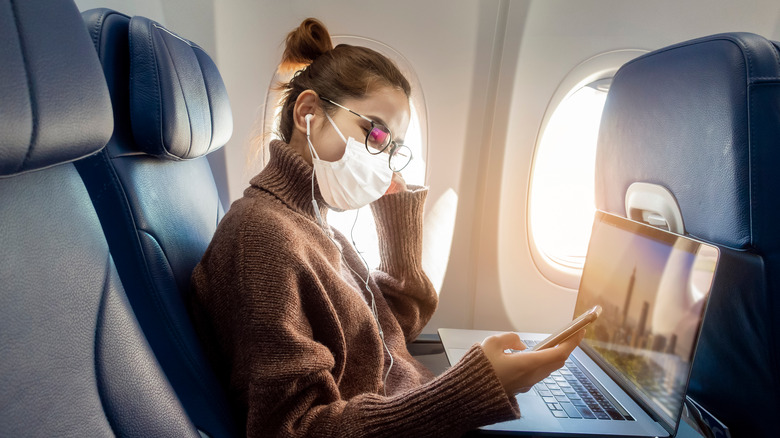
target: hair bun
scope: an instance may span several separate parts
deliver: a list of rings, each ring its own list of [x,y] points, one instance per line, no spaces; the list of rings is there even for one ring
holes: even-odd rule
[[[315,18],[307,18],[300,25],[300,26],[289,33],[286,39],[285,48],[279,68],[282,71],[296,71],[302,69],[310,64],[321,55],[333,49],[333,45],[328,31],[324,24]]]

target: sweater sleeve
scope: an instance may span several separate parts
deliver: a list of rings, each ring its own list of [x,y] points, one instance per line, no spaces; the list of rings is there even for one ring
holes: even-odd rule
[[[373,393],[360,394],[346,400],[341,399],[332,371],[327,369],[314,370],[301,368],[298,374],[289,374],[271,379],[255,376],[250,386],[247,436],[302,437],[432,437],[455,437],[480,426],[519,417],[519,409],[515,400],[507,396],[480,346],[475,344],[459,363],[437,378],[424,385],[391,397],[386,397]]]
[[[438,303],[438,296],[432,284],[424,272],[422,266],[423,210],[428,189],[411,186],[410,191],[400,192],[384,196],[370,205],[375,218],[378,237],[381,261],[377,270],[371,274],[403,330],[407,342],[411,342],[418,336],[433,314]]]
[[[344,394],[340,390],[346,346],[343,338],[336,336],[321,337],[318,333],[331,333],[338,322],[331,306],[324,298],[328,294],[315,292],[326,287],[310,269],[307,263],[286,252],[283,240],[276,238],[232,249],[238,253],[239,298],[229,313],[230,325],[241,330],[231,351],[233,367],[230,385],[247,408],[247,436],[302,437],[343,437],[456,436],[479,426],[518,417],[519,413],[515,400],[507,396],[490,363],[479,345],[475,345],[460,362],[436,379],[402,393],[387,397],[371,392]]]

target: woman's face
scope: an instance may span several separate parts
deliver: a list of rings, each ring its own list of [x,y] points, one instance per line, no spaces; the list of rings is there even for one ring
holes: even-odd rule
[[[410,112],[408,100],[403,91],[388,87],[383,87],[370,92],[364,97],[360,99],[347,99],[335,102],[389,128],[394,141],[402,144],[410,119]],[[313,124],[312,143],[320,159],[327,161],[338,161],[343,155],[347,146],[324,115],[317,114],[320,120]],[[346,139],[352,137],[361,143],[365,142],[366,134],[371,130],[371,123],[346,110],[336,107],[335,113],[331,114],[331,118]]]

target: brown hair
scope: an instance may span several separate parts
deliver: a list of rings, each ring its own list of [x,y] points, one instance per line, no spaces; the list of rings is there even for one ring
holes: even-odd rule
[[[292,79],[281,87],[284,93],[279,129],[280,138],[288,144],[291,139],[293,128],[293,114],[295,103],[301,92],[310,89],[317,93],[337,102],[350,98],[361,98],[378,86],[389,86],[403,91],[408,98],[411,93],[410,85],[393,61],[373,50],[363,47],[341,44],[333,48],[329,33],[323,23],[313,18],[306,18],[299,27],[288,34],[280,70],[285,71],[296,71]],[[321,101],[326,111],[335,111],[331,104]]]

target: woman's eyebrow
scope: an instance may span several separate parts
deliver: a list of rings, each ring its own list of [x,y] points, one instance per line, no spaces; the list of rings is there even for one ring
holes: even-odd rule
[[[375,122],[377,122],[383,125],[389,129],[389,127],[388,125],[381,117],[373,115],[366,115],[366,117],[367,117]]]

